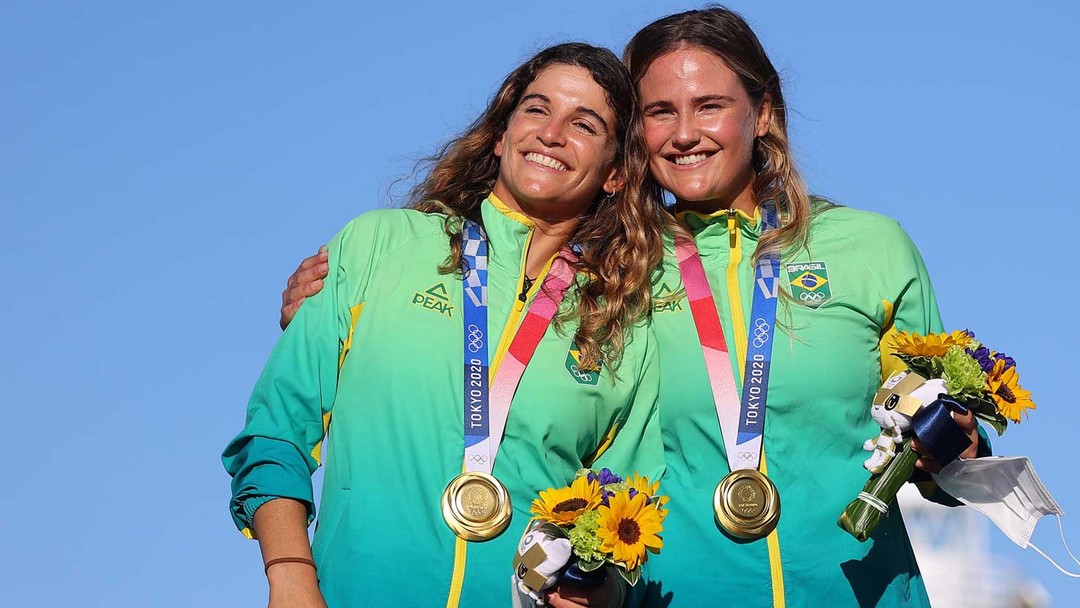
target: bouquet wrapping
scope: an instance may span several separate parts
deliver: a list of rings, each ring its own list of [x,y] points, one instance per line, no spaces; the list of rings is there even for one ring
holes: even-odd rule
[[[567,582],[583,586],[599,586],[606,580],[607,572],[614,571],[632,586],[640,579],[642,566],[651,554],[659,553],[664,543],[659,535],[668,510],[663,508],[668,498],[658,494],[659,484],[637,474],[623,478],[606,469],[595,471],[583,468],[568,486],[542,491],[532,504],[531,511],[535,517],[519,544],[512,579],[517,605],[526,605],[525,597],[539,606],[543,601],[543,593],[559,582]]]
[[[970,330],[924,336],[899,331],[895,338],[896,355],[908,368],[891,376],[876,394],[871,413],[882,429],[878,436],[865,442],[864,449],[873,453],[863,464],[872,474],[863,489],[841,514],[837,524],[861,542],[867,540],[893,503],[900,487],[910,479],[919,456],[911,447],[912,438],[917,437],[942,466],[954,460],[970,446],[970,440],[952,419],[952,413],[965,414],[969,411],[1002,435],[1009,422],[1020,422],[1021,414],[1035,407],[1029,392],[1021,388],[1014,359],[980,344]]]

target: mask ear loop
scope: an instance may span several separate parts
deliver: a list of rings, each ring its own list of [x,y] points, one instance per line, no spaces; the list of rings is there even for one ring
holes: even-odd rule
[[[1061,572],[1067,576],[1074,578],[1080,578],[1080,574],[1071,573],[1065,570],[1055,562],[1055,561],[1033,544],[1029,543],[1029,546]],[[1067,544],[1064,533],[1061,519],[1061,515],[1057,515],[1057,517],[1063,545],[1071,559],[1079,565],[1080,565],[1080,561],[1073,555]]]

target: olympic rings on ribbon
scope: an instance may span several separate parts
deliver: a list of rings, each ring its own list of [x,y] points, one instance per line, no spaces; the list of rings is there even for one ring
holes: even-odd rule
[[[483,333],[476,324],[471,324],[468,328],[468,334],[467,336],[469,340],[468,348],[473,353],[477,353],[484,346]]]
[[[487,463],[488,456],[479,454],[467,454],[466,457],[467,461],[482,465]]]
[[[760,348],[769,341],[771,325],[764,318],[756,318],[753,330],[754,336],[753,343],[756,348]]]

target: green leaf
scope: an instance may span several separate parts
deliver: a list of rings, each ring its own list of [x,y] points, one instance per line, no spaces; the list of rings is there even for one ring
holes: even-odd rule
[[[922,356],[910,356],[904,355],[899,357],[908,366],[910,370],[928,379],[940,378],[943,371],[943,365],[939,358]]]
[[[992,400],[980,397],[965,399],[959,401],[971,410],[978,419],[985,422],[993,428],[1000,437],[1005,431],[1009,422],[1005,417],[998,412],[997,405]]]
[[[605,562],[601,560],[599,561],[594,561],[578,560],[578,568],[583,572],[591,572],[596,570],[603,566]]]
[[[542,523],[538,529],[543,532],[554,538],[567,538],[567,532],[559,526],[549,522]]]
[[[1003,435],[1008,425],[1008,420],[1001,415],[996,413],[994,415],[990,416],[985,415],[980,412],[976,412],[976,418],[985,422],[993,428],[999,436]]]
[[[616,569],[624,580],[631,586],[635,586],[641,577],[641,569],[637,568],[631,571],[628,571],[624,568],[620,566],[616,566]]]

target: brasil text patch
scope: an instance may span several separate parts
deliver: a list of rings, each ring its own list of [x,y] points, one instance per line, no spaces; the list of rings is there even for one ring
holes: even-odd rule
[[[826,262],[811,261],[788,264],[785,265],[789,276],[792,297],[809,307],[816,308],[824,304],[832,298],[831,286]]]

